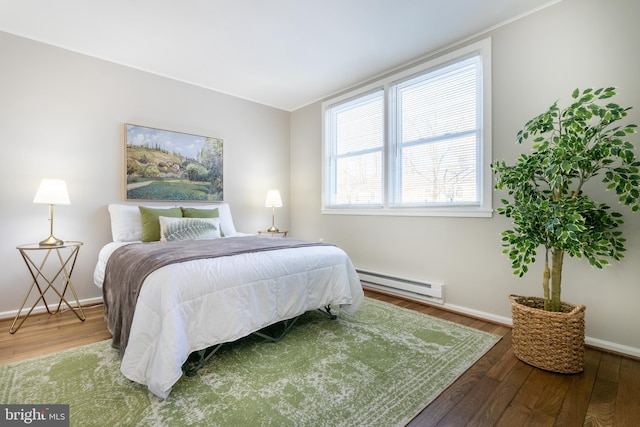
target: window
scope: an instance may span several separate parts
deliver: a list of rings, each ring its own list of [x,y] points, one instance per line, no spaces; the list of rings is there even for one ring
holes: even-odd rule
[[[332,204],[339,205],[383,205],[383,173],[382,168],[384,153],[384,94],[381,90],[344,103],[331,109],[329,119],[330,123],[333,159],[332,164]]]
[[[491,212],[490,199],[490,78],[490,41],[487,40],[405,71],[324,104],[324,190],[323,213],[350,213],[367,214],[489,216]]]

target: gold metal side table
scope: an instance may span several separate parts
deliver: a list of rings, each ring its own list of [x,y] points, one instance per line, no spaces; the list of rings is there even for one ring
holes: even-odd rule
[[[263,236],[280,237],[287,237],[288,231],[275,231],[262,230],[258,231],[258,234]]]
[[[61,246],[41,246],[37,243],[21,245],[16,247],[20,253],[33,279],[30,287],[10,329],[10,333],[15,333],[29,316],[41,299],[48,313],[53,315],[59,313],[63,302],[82,322],[86,319],[85,315],[74,288],[71,279],[80,247],[84,243],[76,241],[65,241]],[[16,323],[20,317],[30,295],[35,286],[40,295],[16,327]],[[59,298],[57,308],[52,311],[44,296],[51,288]],[[53,253],[52,259],[58,258],[59,267],[55,266],[54,272],[47,275],[44,270],[48,260]],[[67,290],[72,292],[77,307],[72,307],[65,297]],[[54,285],[59,278],[61,283],[58,287],[64,286],[61,291]]]

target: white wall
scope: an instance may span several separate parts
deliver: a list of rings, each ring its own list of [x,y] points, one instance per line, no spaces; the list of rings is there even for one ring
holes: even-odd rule
[[[238,231],[254,232],[271,224],[271,211],[263,206],[267,190],[272,187],[280,188],[286,207],[289,202],[289,113],[57,48],[0,32],[0,143],[3,155],[0,170],[0,186],[2,205],[0,212],[0,256],[2,267],[0,278],[0,316],[11,315],[20,305],[30,283],[28,272],[15,247],[20,244],[39,241],[48,236],[48,207],[31,203],[42,177],[64,178],[67,183],[72,205],[55,207],[55,235],[63,240],[83,240],[73,281],[81,299],[101,298],[101,291],[93,285],[92,274],[100,247],[110,240],[110,229],[106,204],[123,200],[124,172],[124,123],[132,123],[224,139],[224,197],[231,205]],[[288,207],[278,209],[278,226],[288,228]]]
[[[320,214],[321,184],[321,105],[316,103],[291,114],[291,168],[292,230],[297,235],[314,240],[320,237],[337,244],[347,251],[358,268],[446,284],[446,303],[466,312],[479,312],[488,317],[511,318],[507,294],[541,295],[541,265],[536,265],[522,280],[512,275],[508,259],[501,254],[500,232],[510,226],[508,220],[497,215],[490,218],[463,218],[344,216]],[[527,120],[540,113],[558,98],[566,106],[574,87],[618,86],[617,103],[636,107],[631,112],[632,122],[640,124],[640,59],[637,54],[637,43],[640,38],[640,3],[635,0],[565,0],[560,3],[490,32],[493,58],[493,137],[492,146],[494,158],[512,160],[528,148],[514,143],[516,133]],[[586,342],[640,356],[640,309],[640,215],[620,206],[625,218],[624,231],[628,240],[626,260],[602,271],[592,268],[583,260],[568,259],[565,264],[563,297],[567,301],[587,306]],[[597,194],[617,208],[617,202],[611,194]],[[498,193],[493,196],[494,209],[506,194]],[[636,134],[632,140],[638,145],[640,138]]]

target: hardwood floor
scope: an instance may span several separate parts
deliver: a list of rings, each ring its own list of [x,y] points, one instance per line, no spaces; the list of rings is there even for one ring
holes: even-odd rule
[[[534,368],[517,360],[511,352],[511,328],[456,314],[439,308],[371,291],[365,291],[368,296],[434,316],[500,335],[503,339],[407,425],[411,427],[432,426],[608,426],[631,427],[640,425],[640,361],[588,348],[585,357],[585,372],[573,375],[554,374]],[[87,319],[82,323],[70,312],[53,315],[43,314],[30,317],[15,335],[8,332],[13,319],[0,320],[0,365],[111,338],[103,319],[102,306],[84,308]]]
[[[86,317],[86,321],[81,321],[70,311],[66,311],[53,315],[45,314],[32,315],[25,321],[17,332],[13,334],[8,333],[14,318],[0,320],[0,365],[47,354],[112,338],[107,330],[104,320],[102,304],[83,308]]]

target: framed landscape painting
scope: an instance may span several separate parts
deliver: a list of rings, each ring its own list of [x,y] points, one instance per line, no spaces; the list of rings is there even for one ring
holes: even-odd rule
[[[223,140],[221,139],[170,131],[130,124],[125,124],[126,190],[126,200],[160,200],[223,201]]]

